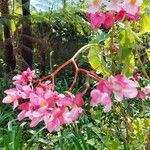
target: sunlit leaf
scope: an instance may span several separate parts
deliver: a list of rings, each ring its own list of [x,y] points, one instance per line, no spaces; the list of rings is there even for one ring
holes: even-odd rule
[[[128,54],[129,56],[132,50],[132,47],[135,43],[136,39],[135,41],[135,36],[130,28],[129,27],[125,29],[121,31],[121,32],[119,36],[121,50],[120,53],[120,57],[123,61],[127,56],[128,58]]]
[[[99,47],[93,47],[95,48],[91,48],[89,52],[88,57],[89,62],[91,65],[93,69],[94,69],[98,72],[104,75],[105,76],[109,76],[110,73],[109,72],[108,67],[107,69],[106,64],[102,59],[102,55],[101,51]]]
[[[144,13],[141,17],[140,22],[141,26],[141,30],[140,33],[143,34],[149,32],[150,32],[150,14],[146,13]]]
[[[130,55],[127,55],[129,56],[125,58],[123,64],[123,68],[122,72],[124,75],[129,76],[127,77],[133,76],[135,65],[135,61],[133,52],[132,54],[131,52]]]

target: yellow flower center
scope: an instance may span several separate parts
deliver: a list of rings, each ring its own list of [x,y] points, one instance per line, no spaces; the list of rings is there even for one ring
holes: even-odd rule
[[[100,0],[93,0],[93,5],[96,6],[98,5],[99,1]]]
[[[12,102],[13,101],[17,100],[16,99],[16,96],[15,95],[11,95]]]
[[[130,1],[133,6],[135,4],[137,0],[132,0]]]
[[[40,103],[41,106],[46,106],[48,104],[46,100],[41,100]]]

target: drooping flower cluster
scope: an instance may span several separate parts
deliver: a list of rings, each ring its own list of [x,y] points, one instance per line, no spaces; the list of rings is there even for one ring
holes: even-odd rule
[[[126,19],[129,20],[137,21],[139,17],[140,9],[140,7],[143,2],[143,0],[87,0],[88,5],[87,18],[90,23],[92,28],[95,29],[97,29],[102,25],[107,29],[111,27],[115,22],[116,21],[122,21]]]
[[[137,98],[137,97],[142,99],[144,100],[149,93],[150,95],[150,85],[149,85],[144,88],[142,88],[140,89],[138,82],[137,82],[133,80],[129,79],[122,75],[118,75],[114,76],[111,76],[107,79],[109,80],[104,80],[100,81],[95,89],[91,91],[91,102],[90,102],[92,106],[95,106],[100,104],[104,106],[104,112],[108,112],[111,110],[113,103],[113,98],[119,102],[123,102],[121,101],[125,98],[130,99]]]
[[[3,99],[3,103],[13,103],[13,109],[17,108],[21,111],[18,116],[18,120],[21,120],[25,118],[29,118],[30,121],[31,119],[30,127],[34,127],[41,122],[44,121],[45,127],[50,131],[48,132],[57,131],[60,127],[60,126],[65,124],[69,124],[78,119],[82,113],[83,111],[82,107],[84,104],[83,98],[81,93],[78,93],[75,97],[74,95],[68,96],[63,95],[65,94],[61,94],[56,91],[53,91],[52,88],[53,87],[50,81],[46,81],[46,82],[36,86],[35,88],[33,85],[33,79],[36,78],[35,72],[28,69],[29,70],[23,72],[21,75],[17,75],[13,78],[14,82],[15,88],[9,89],[4,92],[8,95]]]
[[[8,103],[8,104],[12,103],[14,109],[18,109],[21,111],[17,117],[20,121],[26,118],[31,119],[30,127],[36,127],[40,122],[44,122],[45,126],[48,130],[50,132],[59,130],[60,126],[69,124],[75,121],[80,117],[84,110],[83,109],[84,102],[82,93],[78,93],[75,95],[69,93],[66,95],[59,93],[53,89],[53,84],[49,81],[44,82],[39,84],[35,86],[35,80],[36,78],[35,71],[32,71],[28,68],[27,71],[23,71],[21,75],[17,75],[13,78],[15,87],[7,90],[4,92],[8,95],[3,99],[3,103]],[[128,99],[139,98],[145,100],[150,92],[150,85],[146,86],[145,88],[141,88],[136,80],[137,78],[139,81],[139,77],[136,76],[134,80],[132,80],[122,75],[118,75],[114,76],[110,76],[107,81],[101,79],[97,85],[96,89],[91,91],[91,100],[90,102],[91,106],[96,106],[100,104],[104,106],[104,112],[109,112],[113,105],[113,100],[117,100],[119,102],[126,98]]]

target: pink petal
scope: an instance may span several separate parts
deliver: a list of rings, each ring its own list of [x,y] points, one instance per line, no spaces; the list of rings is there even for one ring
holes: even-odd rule
[[[101,92],[99,90],[95,89],[91,91],[91,99],[90,104],[91,106],[95,106],[99,104],[101,101]]]
[[[105,105],[103,111],[105,112],[109,112],[111,110],[112,106],[112,104],[108,105]]]
[[[26,111],[22,111],[18,114],[17,118],[19,121],[23,120],[26,116]]]
[[[146,86],[143,90],[143,91],[146,95],[150,94],[150,85]]]
[[[3,100],[2,102],[5,103],[12,103],[13,101],[12,97],[10,96],[6,96]]]
[[[58,131],[59,127],[60,129],[61,124],[59,119],[52,119],[54,120],[50,120],[47,125],[48,126],[46,126],[49,132],[56,131]]]
[[[122,92],[118,92],[114,91],[114,95],[116,100],[120,102],[121,101],[123,100],[123,93]]]
[[[129,89],[124,89],[123,91],[123,95],[127,98],[133,98],[137,97],[138,93],[138,90],[135,88],[127,88]]]
[[[138,12],[139,8],[139,6],[130,4],[131,3],[128,3],[124,5],[123,8],[128,14],[134,15]]]
[[[39,117],[35,118],[33,118],[30,124],[30,127],[34,127],[38,125],[42,120],[42,118],[41,117],[37,118]]]
[[[84,101],[82,97],[83,97],[83,94],[81,93],[79,93],[75,96],[74,103],[77,107],[82,107],[84,105]]]

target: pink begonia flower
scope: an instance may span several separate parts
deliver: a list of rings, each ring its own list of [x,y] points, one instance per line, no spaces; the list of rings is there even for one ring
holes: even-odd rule
[[[109,0],[111,1],[106,1],[105,4],[107,8],[108,11],[112,11],[119,12],[122,8],[122,6],[123,0]]]
[[[115,19],[115,14],[112,12],[107,12],[105,15],[105,19],[103,23],[103,26],[107,29],[108,29],[114,25]]]
[[[74,105],[78,107],[82,107],[84,105],[83,94],[81,93],[77,93],[73,99],[73,105]]]
[[[32,72],[30,68],[29,68],[25,71],[23,71],[21,75],[17,75],[13,77],[14,82],[12,83],[15,85],[19,84],[20,85],[27,85],[28,82],[32,81],[32,79],[36,78],[35,71],[33,70]]]
[[[131,14],[126,13],[126,19],[130,21],[138,21],[139,19],[139,10],[137,13],[133,15]]]
[[[111,109],[112,105],[112,101],[109,94],[107,93],[103,93],[97,89],[95,89],[91,91],[91,100],[90,104],[93,106],[98,106],[96,105],[100,104],[104,106],[104,112],[109,112]]]
[[[90,23],[92,28],[96,30],[104,23],[105,19],[105,15],[103,13],[97,12],[96,13],[92,14],[94,13],[87,13],[87,18]]]
[[[96,88],[101,92],[104,92],[110,95],[111,93],[112,95],[112,88],[110,83],[106,80],[101,80],[98,84]]]
[[[61,108],[57,108],[51,111],[50,115],[46,118],[44,119],[46,128],[47,128],[49,132],[55,131],[59,131],[57,130],[61,127],[60,126],[64,124],[64,119],[63,114],[65,113],[65,109],[62,107],[63,108],[59,107]]]
[[[13,109],[15,109],[18,105],[18,99],[20,98],[17,94],[18,91],[14,88],[10,89],[9,89],[4,92],[8,95],[3,99],[3,101],[1,102],[6,103],[13,103]]]
[[[141,90],[139,90],[138,93],[137,98],[139,98],[143,100],[147,99],[146,98],[146,94]]]
[[[150,85],[147,85],[147,86],[142,89],[144,90],[142,90],[145,94],[146,95],[150,94]]]
[[[139,81],[141,78],[141,74],[137,72],[136,72],[133,77],[135,79],[133,80]]]
[[[139,11],[135,14],[134,15],[130,14],[129,14],[124,10],[122,10],[118,12],[116,16],[116,21],[122,21],[126,19],[130,21],[137,21],[139,18]]]
[[[4,92],[8,95],[3,99],[3,103],[13,103],[15,109],[18,105],[19,105],[18,109],[22,111],[17,116],[18,121],[24,120],[22,119],[27,118],[31,121],[30,126],[30,127],[34,127],[38,125],[41,121],[44,121],[45,125],[45,126],[50,132],[59,130],[60,126],[71,123],[79,118],[83,111],[82,106],[84,105],[83,94],[79,93],[75,95],[72,94],[68,97],[53,90],[53,86],[50,81],[47,81],[38,85],[35,88],[33,85],[34,82],[33,79],[36,78],[35,71],[31,71],[30,69],[27,69],[27,71],[22,72],[21,75],[17,75],[13,78],[14,82],[15,88],[9,89]]]
[[[137,87],[139,86],[138,83],[127,78],[122,75],[119,75],[115,76],[110,76],[108,80],[111,84],[113,89],[114,97],[115,95],[116,100],[121,101],[122,101],[124,97],[129,98],[135,98],[137,96],[138,92]]]
[[[138,14],[139,8],[143,2],[143,0],[125,0],[123,6],[123,8],[128,14],[135,15],[137,12]]]
[[[18,114],[17,119],[20,121],[27,117],[29,117],[32,113],[32,107],[30,103],[28,102],[26,102],[19,105],[19,110],[23,110]]]
[[[101,7],[103,3],[103,0],[87,0],[88,7],[88,11],[86,12],[90,13],[94,13],[98,12]]]
[[[70,111],[66,112],[64,115],[64,120],[66,124],[69,124],[73,122],[79,118],[83,112],[83,109],[80,107],[75,107]]]
[[[123,9],[119,11],[116,15],[115,20],[118,21],[123,21],[125,19],[126,13]]]

